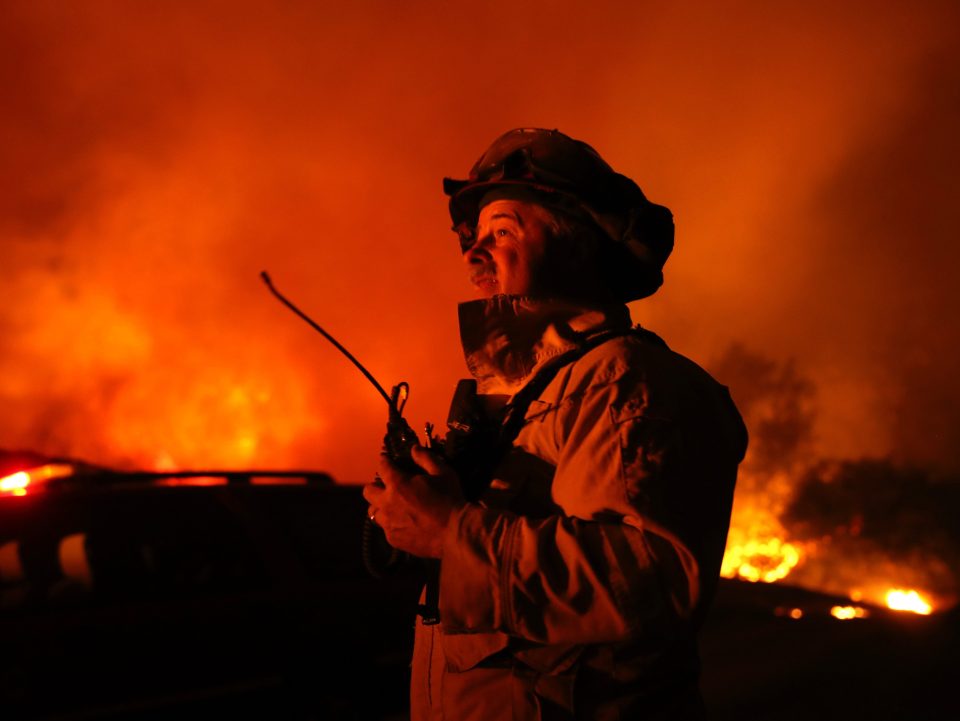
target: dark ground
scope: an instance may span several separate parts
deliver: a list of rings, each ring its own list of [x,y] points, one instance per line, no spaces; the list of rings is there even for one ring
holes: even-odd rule
[[[926,617],[872,608],[869,618],[838,621],[828,614],[833,603],[847,605],[851,602],[787,587],[727,581],[722,584],[716,603],[700,638],[703,667],[702,686],[713,721],[753,720],[758,721],[831,720],[912,721],[960,719],[960,632],[960,620],[955,612]],[[774,613],[778,609],[802,608],[805,616],[797,620]]]
[[[416,579],[375,582],[362,569],[358,542],[365,506],[357,488],[336,487],[320,478],[307,485],[257,485],[235,477],[229,486],[160,487],[151,481],[95,477],[80,486],[0,499],[0,719],[117,720],[239,718],[290,719],[403,719]],[[724,581],[702,635],[703,689],[714,721],[858,720],[880,721],[960,719],[957,613],[924,617],[873,609],[869,618],[839,622],[827,613],[840,600],[787,587]],[[803,618],[794,621],[782,611],[803,608]]]

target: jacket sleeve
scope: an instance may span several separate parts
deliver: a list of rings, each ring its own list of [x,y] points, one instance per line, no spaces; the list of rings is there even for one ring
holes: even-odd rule
[[[470,503],[452,518],[444,540],[440,599],[442,624],[446,634],[498,631],[539,643],[597,643],[615,641],[650,632],[667,633],[691,614],[698,601],[698,564],[669,521],[673,510],[663,507],[667,494],[661,492],[683,443],[673,421],[652,407],[650,390],[642,380],[623,376],[606,382],[591,382],[582,393],[566,396],[535,434],[548,440],[556,467],[551,493],[559,511],[537,519]]]

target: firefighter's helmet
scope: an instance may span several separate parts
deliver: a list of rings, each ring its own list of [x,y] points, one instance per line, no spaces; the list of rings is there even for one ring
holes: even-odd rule
[[[444,191],[450,198],[449,207],[454,229],[466,246],[472,241],[481,207],[495,198],[528,200],[595,225],[613,243],[605,255],[604,270],[619,299],[625,302],[646,297],[654,293],[663,282],[662,268],[673,248],[674,228],[672,213],[667,208],[650,202],[634,181],[614,171],[593,148],[556,130],[522,128],[509,131],[497,139],[473,166],[466,180],[444,179]]]

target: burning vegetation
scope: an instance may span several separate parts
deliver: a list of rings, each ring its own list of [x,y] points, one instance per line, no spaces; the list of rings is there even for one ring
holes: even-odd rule
[[[929,474],[884,460],[816,460],[811,448],[816,402],[814,384],[798,372],[792,363],[776,363],[736,345],[713,367],[718,376],[730,384],[752,433],[751,446],[739,482],[722,575],[754,582],[785,582],[901,611],[924,614],[956,604],[958,589],[956,570],[960,565],[960,537],[952,520],[960,504],[960,484],[932,480]],[[869,613],[859,606],[835,606],[830,614],[841,620],[863,618]]]

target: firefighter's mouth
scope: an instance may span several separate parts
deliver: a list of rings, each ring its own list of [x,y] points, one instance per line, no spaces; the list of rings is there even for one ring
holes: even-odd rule
[[[470,280],[473,285],[479,290],[487,292],[495,289],[499,286],[495,273],[491,271],[485,270],[471,275]]]

